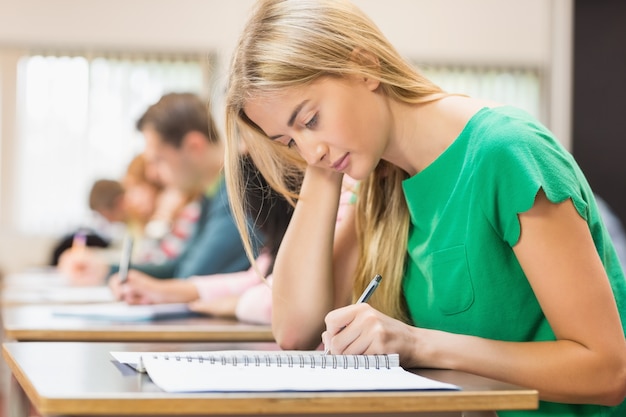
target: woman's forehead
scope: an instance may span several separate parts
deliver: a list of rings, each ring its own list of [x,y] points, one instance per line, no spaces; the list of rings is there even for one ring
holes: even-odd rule
[[[294,103],[297,101],[298,97],[302,97],[302,88],[288,88],[278,91],[274,91],[266,93],[258,94],[253,97],[248,98],[244,104],[243,110],[247,117],[255,123],[259,124],[258,119],[270,120],[279,118],[284,112],[289,112]]]
[[[271,135],[271,132],[280,128],[280,115],[285,111],[282,109],[286,108],[285,100],[275,96],[270,97],[257,97],[247,100],[244,106],[243,110],[246,117],[261,129],[267,136]]]

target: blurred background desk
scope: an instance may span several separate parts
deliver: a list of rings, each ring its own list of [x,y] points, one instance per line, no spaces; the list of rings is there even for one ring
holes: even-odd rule
[[[196,316],[163,320],[135,322],[120,322],[57,316],[53,315],[54,304],[25,305],[3,306],[2,313],[4,339],[14,341],[100,341],[117,342],[121,341],[138,342],[221,342],[244,341],[249,342],[274,341],[270,326],[244,323],[240,321],[202,316]]]
[[[71,285],[67,278],[52,268],[41,268],[7,275],[2,278],[0,289],[0,301],[3,306],[10,305],[44,303],[70,303],[109,302],[114,301],[114,297],[108,286],[87,286],[83,287]]]

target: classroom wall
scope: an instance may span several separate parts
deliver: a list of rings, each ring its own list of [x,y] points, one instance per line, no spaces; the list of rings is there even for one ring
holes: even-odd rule
[[[214,49],[231,51],[253,0],[88,0],[0,0],[0,43],[14,44],[110,47],[117,49],[195,50]],[[455,60],[511,62],[543,62],[550,54],[550,10],[555,0],[401,0],[355,0],[354,2],[370,15],[401,51],[410,55],[423,56],[438,60]]]
[[[212,52],[217,54],[218,82],[224,82],[231,53],[254,0],[0,0],[0,216],[10,212],[7,208],[12,186],[10,175],[12,168],[15,130],[13,124],[14,114],[11,104],[15,101],[12,68],[2,67],[2,62],[22,50],[44,47],[62,50],[81,49]],[[537,65],[544,69],[553,100],[549,105],[549,125],[568,147],[570,139],[569,124],[571,65],[571,0],[354,0],[377,24],[404,55],[423,62],[441,63]],[[20,236],[12,230],[9,218],[0,222],[0,266],[10,271],[43,261],[50,239],[34,236]]]

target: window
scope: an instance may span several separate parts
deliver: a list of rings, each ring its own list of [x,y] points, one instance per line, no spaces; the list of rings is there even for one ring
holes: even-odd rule
[[[448,92],[466,94],[473,97],[493,100],[501,103],[518,107],[527,111],[542,122],[546,123],[545,104],[545,97],[541,96],[542,86],[542,78],[539,68],[518,68],[439,65],[418,64],[420,71],[427,77]]]
[[[209,60],[207,55],[175,56],[115,56],[108,54],[63,54],[41,53],[22,57],[18,66],[17,142],[15,170],[16,194],[12,202],[16,225],[20,233],[56,236],[82,225],[90,216],[87,202],[90,185],[98,178],[120,178],[131,158],[142,150],[143,142],[135,127],[135,120],[164,93],[175,91],[195,92],[205,96],[209,90]],[[541,96],[542,77],[538,69],[419,64],[420,71],[446,90],[494,100],[523,108],[545,122],[545,98]]]
[[[88,195],[92,183],[99,178],[120,179],[133,156],[142,150],[143,142],[135,127],[136,119],[163,94],[174,91],[202,93],[208,91],[208,58],[204,56],[174,57],[122,57],[98,55],[92,57],[77,55],[33,54],[20,60],[18,70],[18,128],[16,179],[18,183],[14,209],[18,230],[26,234],[59,235],[81,225],[89,218]]]

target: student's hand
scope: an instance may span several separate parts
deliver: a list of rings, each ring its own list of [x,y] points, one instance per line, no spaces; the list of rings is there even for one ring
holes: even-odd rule
[[[236,309],[240,296],[230,296],[208,301],[199,300],[189,303],[189,307],[191,311],[201,314],[219,317],[236,318]]]
[[[95,250],[84,247],[80,248],[70,248],[63,252],[59,259],[58,266],[58,270],[69,279],[71,284],[76,285],[88,286],[95,285],[100,285],[104,284],[107,275],[109,271],[109,265]]]
[[[116,299],[127,302],[129,304],[156,304],[165,302],[167,289],[164,287],[163,282],[139,271],[132,269],[128,271],[127,279],[125,283],[120,283],[119,273],[113,274],[109,280],[109,285]]]
[[[359,303],[336,309],[326,315],[326,330],[322,335],[322,340],[325,347],[331,354],[370,354],[399,353],[402,364],[415,363],[415,358],[409,357],[415,352],[419,342],[415,336],[417,328],[411,326],[383,314],[366,303]]]
[[[190,282],[177,279],[159,279],[155,278],[136,270],[130,269],[125,283],[120,284],[118,274],[114,274],[109,281],[109,286],[117,299],[132,304],[156,304],[165,303],[188,302],[198,298],[197,292],[194,285]]]

